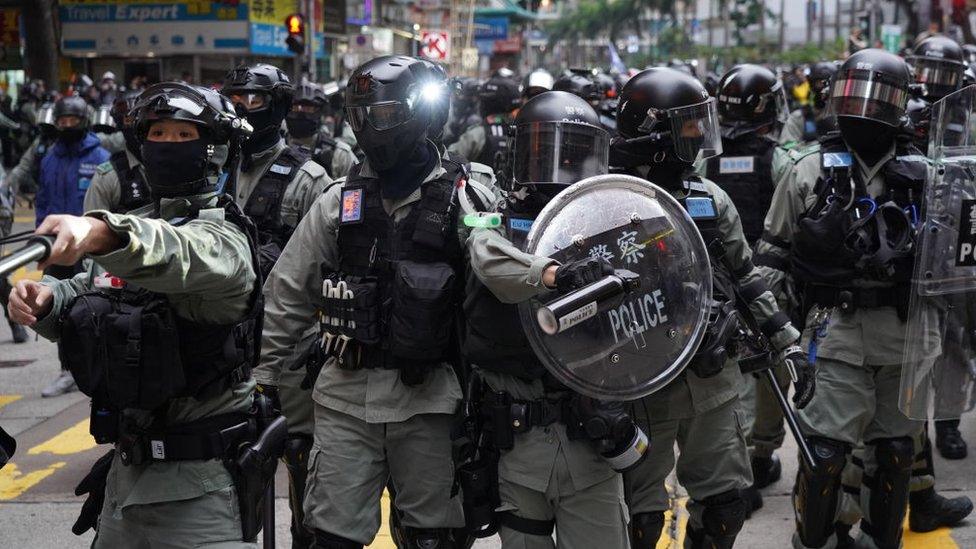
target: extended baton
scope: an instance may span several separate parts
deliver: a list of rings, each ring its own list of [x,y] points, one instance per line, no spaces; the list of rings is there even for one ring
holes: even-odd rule
[[[4,277],[23,266],[35,261],[41,261],[47,258],[50,254],[54,241],[54,237],[46,235],[35,235],[29,239],[23,247],[4,258],[0,259],[0,277]]]

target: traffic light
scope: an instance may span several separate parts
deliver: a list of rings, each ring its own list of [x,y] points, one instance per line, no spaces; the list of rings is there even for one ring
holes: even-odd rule
[[[305,49],[305,23],[303,15],[296,13],[288,15],[285,19],[285,25],[288,35],[286,42],[288,49],[292,52],[298,54],[304,53]]]

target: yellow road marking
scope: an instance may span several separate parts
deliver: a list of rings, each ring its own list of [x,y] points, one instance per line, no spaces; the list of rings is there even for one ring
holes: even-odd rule
[[[31,269],[29,271],[27,267],[21,267],[12,274],[9,278],[12,284],[16,284],[18,281],[26,279],[36,281],[40,281],[43,275],[42,271]]]
[[[23,397],[21,395],[0,395],[0,408],[18,400]]]
[[[396,546],[389,532],[390,499],[388,491],[384,490],[381,500],[381,510],[382,516],[381,527],[372,544],[371,543],[366,549],[396,549]]]
[[[903,527],[904,531],[903,540],[904,547],[914,549],[958,549],[959,545],[951,538],[951,529],[946,527],[939,528],[934,531],[926,533],[915,533],[910,530],[908,520],[907,514]]]
[[[66,455],[78,453],[94,448],[96,444],[93,438],[89,432],[89,420],[86,418],[75,425],[59,433],[50,439],[29,449],[27,453],[30,455],[35,455],[43,453],[49,453],[57,455]]]
[[[55,472],[66,464],[65,462],[55,462],[45,468],[25,474],[21,473],[15,463],[7,463],[0,471],[0,501],[9,500],[14,499]]]

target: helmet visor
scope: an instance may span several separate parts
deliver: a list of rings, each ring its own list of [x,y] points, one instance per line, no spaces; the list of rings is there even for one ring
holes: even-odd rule
[[[609,135],[605,130],[590,125],[571,122],[540,122],[517,125],[514,146],[513,179],[522,185],[539,184],[570,185],[588,177],[608,173]]]
[[[913,57],[908,59],[914,68],[916,82],[926,85],[926,95],[933,96],[944,96],[960,87],[965,68],[962,64],[924,57]]]
[[[689,106],[676,108],[668,110],[668,118],[670,122],[675,155],[684,162],[692,162],[720,155],[722,151],[722,143],[716,102],[714,98],[710,98],[704,102]]]
[[[36,117],[37,124],[41,126],[55,127],[54,106],[51,102],[43,105],[38,109]]]
[[[101,105],[94,113],[92,126],[95,131],[108,133],[114,131],[116,128],[115,120],[112,116],[111,107],[110,105]]]
[[[394,128],[406,122],[412,118],[412,110],[407,102],[392,101],[369,105],[357,106],[347,106],[346,110],[349,123],[354,131],[360,131],[368,124],[377,131],[382,131]]]
[[[850,116],[876,120],[891,126],[899,126],[904,115],[909,93],[905,87],[893,83],[891,78],[879,73],[860,70],[852,70],[838,75],[832,85],[828,102],[828,113],[833,116]]]

